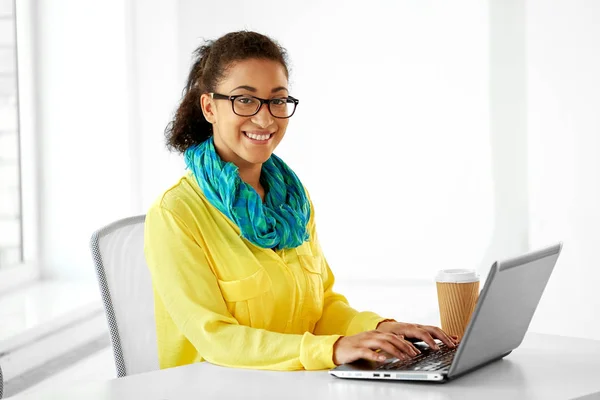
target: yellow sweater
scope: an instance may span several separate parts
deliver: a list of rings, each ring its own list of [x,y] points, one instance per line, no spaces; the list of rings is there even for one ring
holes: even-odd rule
[[[346,299],[333,291],[334,277],[323,255],[317,238],[313,210],[309,223],[310,241],[294,249],[275,251],[258,247],[240,237],[240,229],[208,202],[192,174],[187,174],[175,185],[164,193],[148,212],[145,225],[145,254],[153,281],[159,358],[161,369],[205,360],[222,366],[278,370],[319,370],[333,367],[333,345],[341,335],[351,335],[375,328],[384,319],[371,312],[358,312],[350,307]]]

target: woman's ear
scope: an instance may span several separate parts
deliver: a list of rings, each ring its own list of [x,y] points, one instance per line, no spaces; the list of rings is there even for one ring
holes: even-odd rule
[[[215,105],[212,98],[209,94],[205,93],[200,96],[200,104],[203,114],[205,118],[209,123],[214,124],[216,120],[215,109]]]

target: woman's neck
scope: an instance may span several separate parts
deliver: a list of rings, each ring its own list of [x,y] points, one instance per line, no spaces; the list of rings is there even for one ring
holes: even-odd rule
[[[240,178],[246,183],[253,187],[264,202],[265,191],[260,182],[260,178],[262,169],[262,164],[255,164],[249,163],[239,157],[224,144],[217,135],[215,135],[214,142],[215,149],[220,158],[224,161],[234,163],[238,168]]]
[[[239,166],[239,175],[242,180],[246,183],[253,187],[260,195],[264,189],[260,182],[260,177],[261,173],[262,165],[254,165],[244,168]]]

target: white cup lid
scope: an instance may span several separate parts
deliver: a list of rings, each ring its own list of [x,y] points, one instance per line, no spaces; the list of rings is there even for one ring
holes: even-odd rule
[[[479,275],[475,270],[471,269],[448,269],[444,270],[440,270],[436,275],[436,282],[453,283],[466,283],[479,281]]]

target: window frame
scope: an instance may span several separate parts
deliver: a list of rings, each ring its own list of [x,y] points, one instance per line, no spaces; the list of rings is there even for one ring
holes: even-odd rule
[[[40,150],[38,146],[36,124],[36,108],[35,85],[36,81],[35,46],[36,33],[34,19],[34,6],[32,0],[13,0],[15,24],[16,56],[18,130],[19,150],[20,197],[21,219],[21,234],[22,262],[0,270],[0,294],[40,279],[41,271],[39,260],[39,231],[38,162]]]

